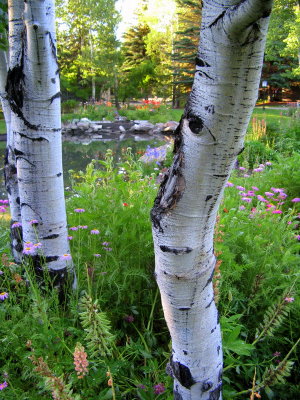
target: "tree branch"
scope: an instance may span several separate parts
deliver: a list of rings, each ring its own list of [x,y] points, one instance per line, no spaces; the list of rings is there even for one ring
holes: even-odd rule
[[[225,30],[231,37],[235,37],[240,35],[244,31],[251,26],[260,19],[269,17],[271,13],[273,2],[273,0],[241,0],[240,3],[227,10],[226,14],[224,16],[223,25]]]

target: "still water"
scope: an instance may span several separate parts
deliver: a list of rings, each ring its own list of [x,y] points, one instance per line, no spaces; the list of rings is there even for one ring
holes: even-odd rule
[[[115,141],[105,142],[97,141],[87,144],[68,142],[63,142],[63,163],[65,187],[69,186],[70,180],[69,170],[80,171],[84,171],[87,165],[94,159],[103,160],[108,149],[112,149],[115,160],[121,157],[122,151],[128,147],[132,147],[132,152],[141,156],[149,144],[152,147],[157,146],[163,143],[156,140],[150,142],[148,141],[144,141],[136,142],[132,140],[127,140],[125,141]],[[0,161],[1,165],[0,188],[0,198],[6,198],[6,193],[3,180],[3,171],[5,147],[6,146],[5,142],[0,142]]]

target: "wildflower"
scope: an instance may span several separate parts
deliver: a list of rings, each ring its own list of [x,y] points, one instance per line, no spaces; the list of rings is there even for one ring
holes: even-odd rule
[[[129,323],[131,323],[135,320],[134,319],[133,315],[126,315],[124,318],[125,321]]]
[[[95,255],[94,253],[94,257],[101,257],[101,254],[96,253]]]
[[[287,198],[285,197],[288,197],[286,193],[282,192],[281,191],[278,197],[278,199],[282,199],[283,200]]]
[[[267,202],[267,201],[263,196],[259,195],[257,195],[257,199],[262,202]]]
[[[69,254],[64,254],[59,258],[62,260],[67,260],[67,261],[72,259],[71,255]]]
[[[17,228],[22,226],[23,225],[19,222],[14,222],[16,223],[13,223],[11,227],[13,228]]]
[[[295,198],[291,200],[292,202],[297,203],[295,202],[300,202],[300,198]]]
[[[271,166],[272,164],[273,163],[268,161],[264,164],[267,166]]]
[[[281,356],[281,352],[274,352],[273,355],[274,357],[278,357]]]
[[[285,302],[290,303],[294,302],[294,297],[287,297],[283,300],[285,300]]]
[[[7,211],[5,207],[4,206],[0,206],[0,213],[5,213]]]
[[[0,275],[3,275],[4,273],[1,269],[0,271]]]
[[[264,164],[260,164],[259,167],[260,168],[265,168],[265,165]]]
[[[80,225],[77,227],[80,229],[86,229],[89,227],[86,225],[82,226]]]
[[[33,246],[29,246],[29,245],[25,247],[24,246],[23,253],[25,255],[33,255],[35,252],[35,248]]]
[[[85,212],[85,209],[81,208],[77,208],[73,210],[77,213],[81,213]]]
[[[225,186],[228,187],[234,187],[234,184],[228,181]]]
[[[274,195],[274,193],[270,192],[265,192],[265,195],[268,197],[273,197]]]
[[[106,247],[103,248],[103,249],[110,252],[111,250],[112,252],[112,248]]]
[[[2,390],[8,386],[7,382],[5,380],[4,382],[0,384],[0,390]]]
[[[162,383],[158,383],[160,384],[155,385],[153,389],[154,389],[154,393],[158,395],[159,394],[163,393],[165,390],[165,388],[163,384]]]
[[[239,167],[240,172],[241,171],[245,171],[247,169],[244,167]]]
[[[259,188],[255,186],[252,186],[253,191],[259,191]]]
[[[4,292],[0,293],[0,300],[2,300],[2,301],[6,299],[7,297],[8,299],[8,293],[7,292]]]
[[[33,247],[38,249],[42,247],[42,243],[39,242],[39,243],[34,244]]]
[[[250,198],[246,197],[242,197],[242,201],[244,201],[248,203],[249,203],[253,200]]]
[[[260,167],[261,168],[257,168],[253,169],[253,172],[262,172],[264,169]]]
[[[129,204],[125,202],[123,204],[124,208],[125,207],[129,206]]]
[[[273,209],[272,214],[282,214],[282,211],[280,210],[274,210]]]
[[[246,178],[250,177],[250,175],[246,174],[244,174],[243,177]]]
[[[68,236],[68,238],[67,236],[68,240],[72,240],[73,238],[73,236]]]
[[[29,224],[32,225],[37,225],[38,224],[38,220],[34,219],[30,221]]]
[[[90,233],[94,235],[98,235],[100,232],[99,230],[95,229],[91,230]]]
[[[297,235],[296,238],[299,242],[300,240],[300,235]]]
[[[68,228],[72,231],[77,231],[78,229],[78,227],[74,227],[76,226]]]
[[[242,186],[237,185],[236,188],[241,191],[245,191],[246,189]]]
[[[255,192],[250,190],[248,190],[248,193],[247,191],[246,196],[252,196],[250,197],[255,196]]]
[[[139,384],[136,386],[140,389],[145,390],[146,388],[146,386],[142,384]]]
[[[103,246],[107,246],[111,243],[109,242],[103,242],[102,244]]]
[[[109,378],[108,382],[107,380],[107,385],[110,387],[112,387],[113,383],[112,378]]]
[[[80,344],[82,343],[77,343],[75,348],[74,355],[73,353],[74,359],[75,371],[77,371],[77,375],[78,379],[82,379],[88,372],[87,366],[88,368],[89,363],[87,360],[87,355],[85,351],[84,352],[84,347]]]
[[[290,225],[292,224],[292,221],[288,221],[287,224]]]

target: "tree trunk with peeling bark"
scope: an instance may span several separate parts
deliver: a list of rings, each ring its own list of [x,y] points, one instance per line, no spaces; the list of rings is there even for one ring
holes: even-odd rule
[[[263,60],[265,42],[272,0],[203,0],[202,22],[193,88],[175,136],[173,164],[164,178],[151,213],[156,263],[155,273],[161,296],[165,317],[172,338],[172,355],[167,369],[174,379],[174,400],[217,400],[222,398],[222,346],[218,312],[215,304],[212,281],[216,260],[213,243],[214,229],[217,214],[225,186],[238,154],[243,151],[244,136],[256,101]]]
[[[23,242],[42,243],[42,248],[34,252],[28,251],[28,255],[32,260],[37,274],[44,276],[43,270],[45,263],[48,268],[48,273],[56,286],[63,286],[71,268],[71,264],[69,260],[69,246],[68,242],[63,180],[61,138],[60,90],[59,71],[56,55],[55,17],[55,9],[54,0],[9,0],[9,41],[10,63],[7,75],[6,96],[11,112],[12,149],[15,157],[22,228],[22,236]]]

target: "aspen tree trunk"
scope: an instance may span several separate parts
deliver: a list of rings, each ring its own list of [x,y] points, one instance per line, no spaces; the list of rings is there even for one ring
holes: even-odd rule
[[[14,152],[16,157],[23,237],[23,242],[42,243],[42,248],[34,254],[30,254],[37,273],[43,276],[43,266],[46,262],[50,276],[57,286],[62,286],[67,278],[70,261],[62,255],[69,254],[64,194],[62,162],[59,71],[56,55],[54,0],[26,0],[23,16],[17,22],[22,28],[21,49],[15,57],[15,62],[11,62],[8,76],[6,89],[10,106],[14,117],[13,133],[14,139]],[[23,3],[18,0],[10,0],[9,9],[9,19],[11,20],[12,5]]]
[[[14,142],[13,133],[15,126],[15,116],[12,112],[7,92],[7,82],[9,67],[13,68],[20,60],[23,26],[22,15],[24,6],[24,2],[18,0],[9,4],[11,9],[9,25],[9,45],[10,51],[1,51],[0,59],[1,67],[1,100],[6,124],[7,138],[7,142],[5,154],[5,162],[4,169],[5,185],[9,201],[11,218],[11,232],[10,230],[12,255],[17,263],[21,262],[23,248],[22,237],[20,202],[18,187],[16,164],[16,158],[14,148]]]
[[[176,133],[173,164],[164,178],[151,213],[156,263],[155,274],[160,291],[165,316],[172,339],[172,354],[168,369],[174,380],[174,400],[218,400],[222,398],[222,347],[218,312],[214,300],[212,281],[216,261],[213,242],[214,228],[219,205],[223,195],[224,187],[238,155],[243,149],[243,141],[253,108],[256,102],[263,59],[265,40],[273,0],[203,0],[202,24],[195,76],[192,91]]]

